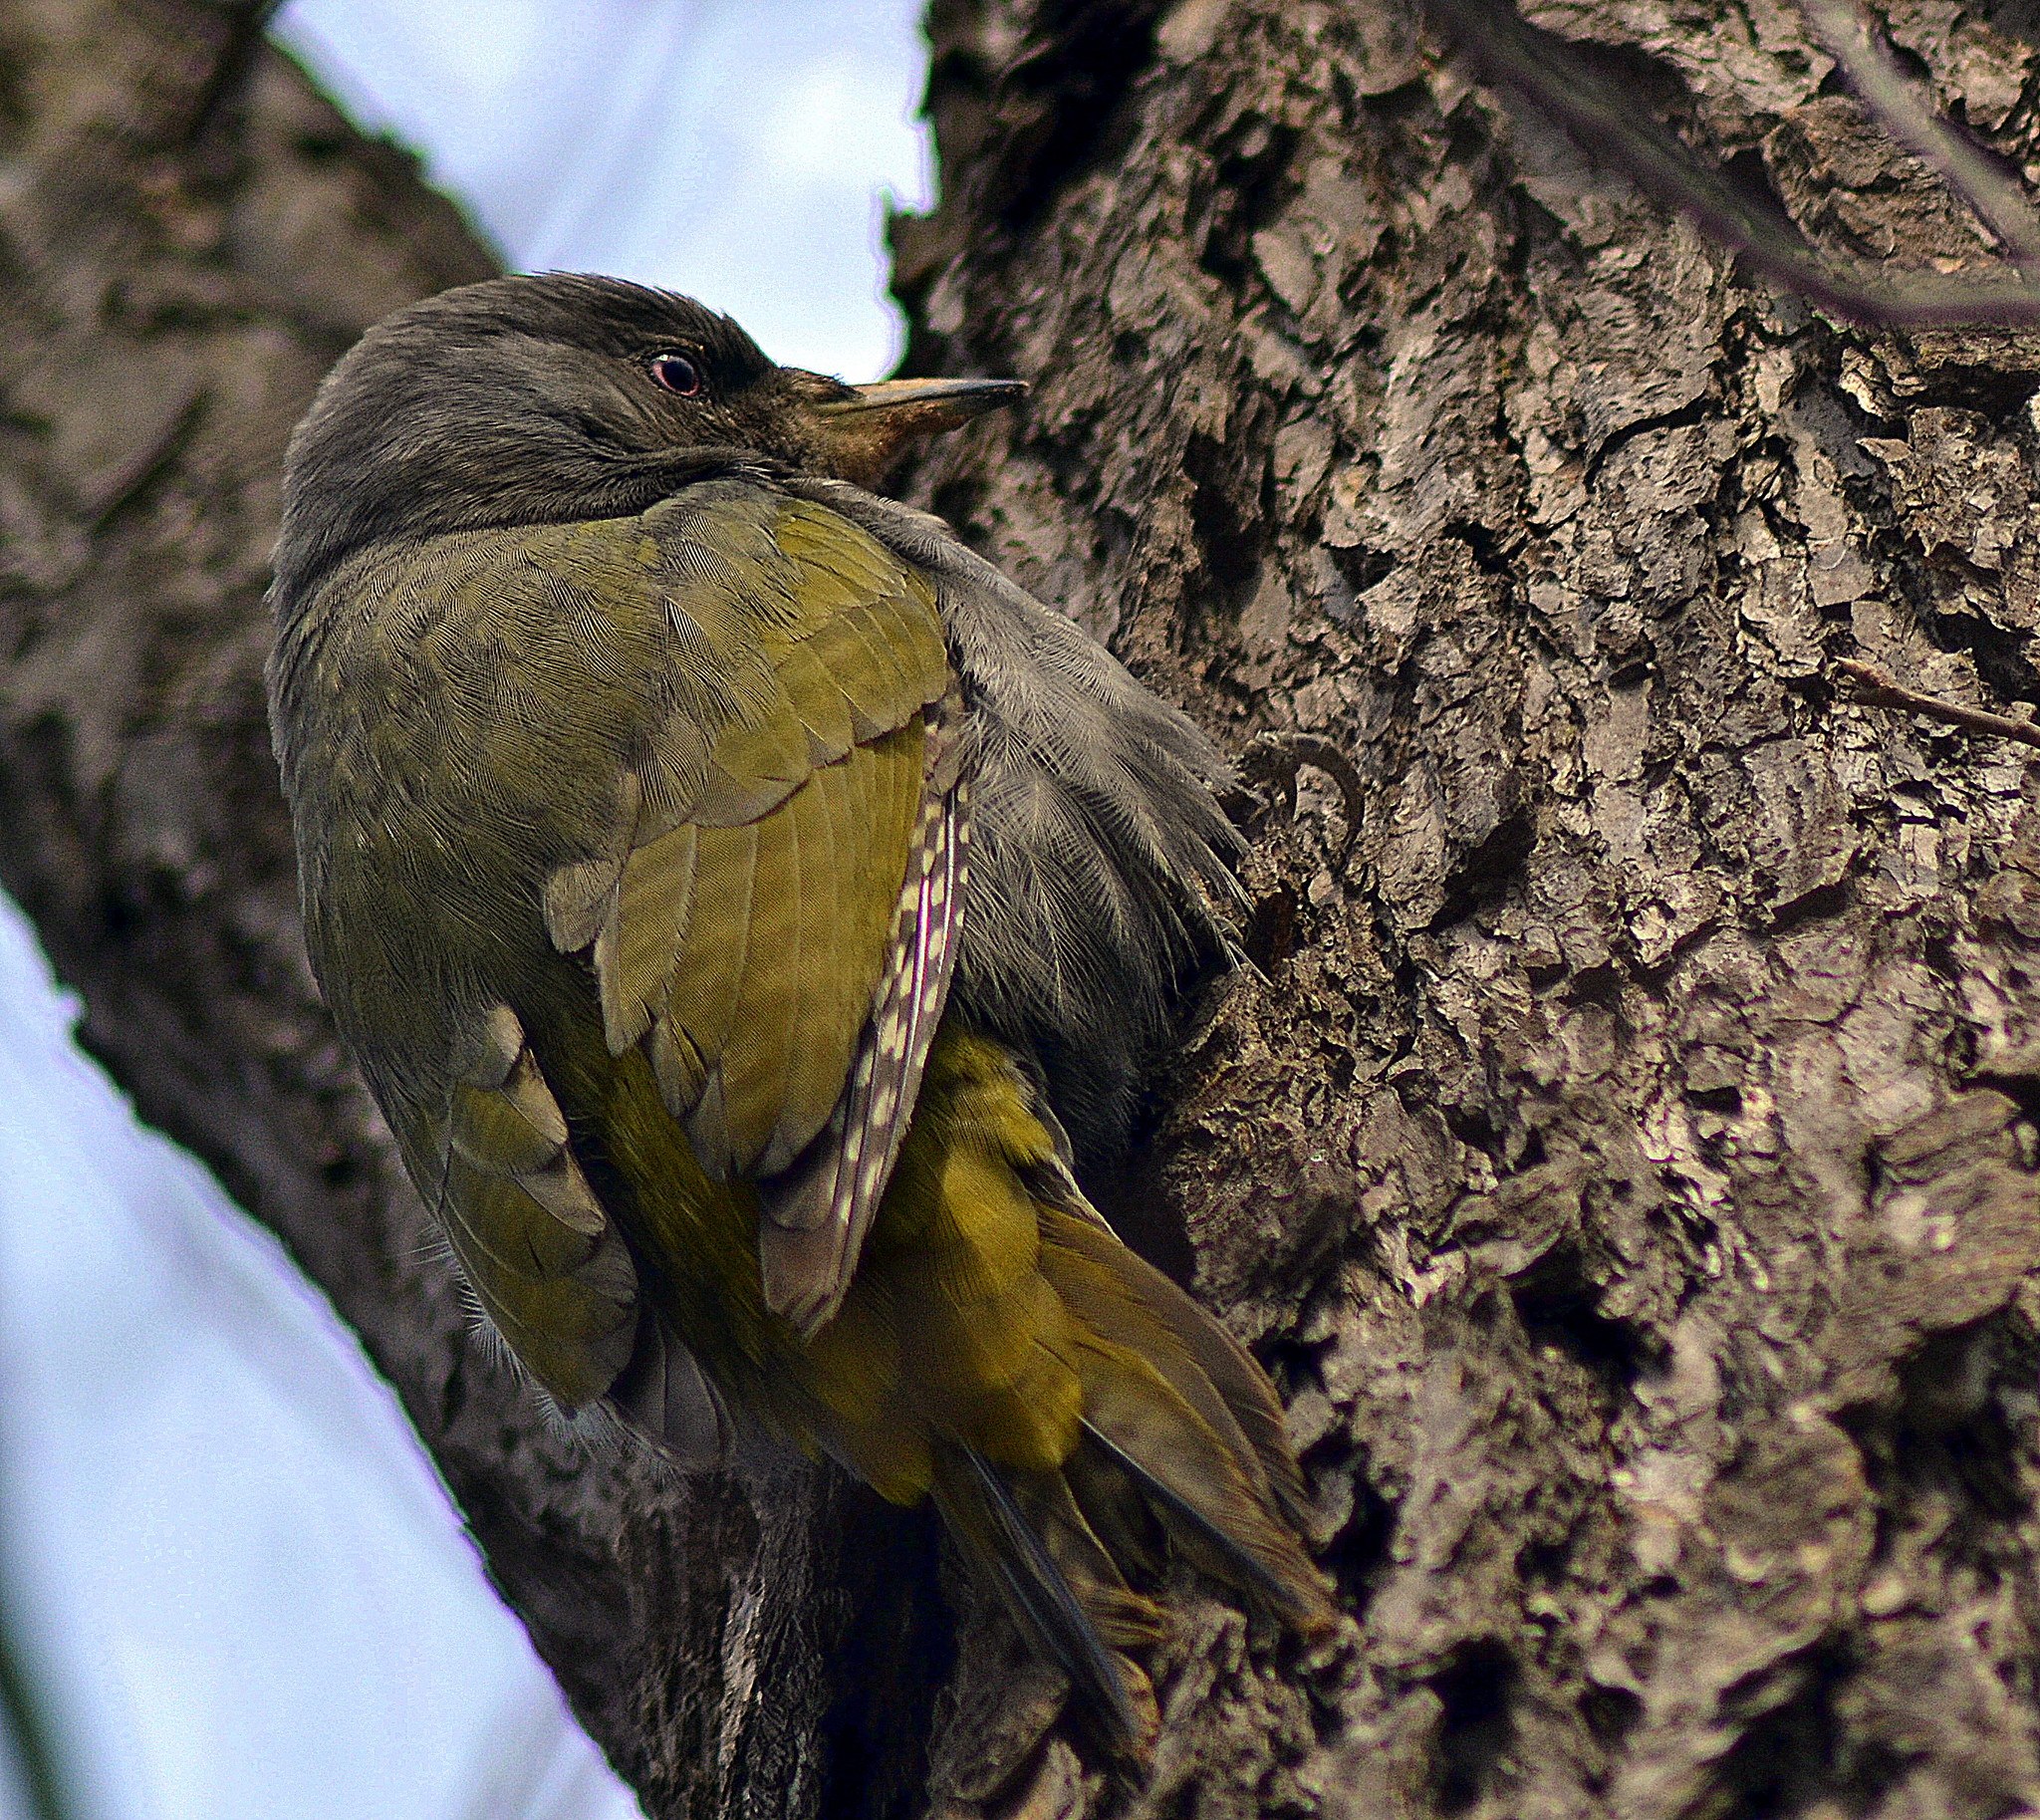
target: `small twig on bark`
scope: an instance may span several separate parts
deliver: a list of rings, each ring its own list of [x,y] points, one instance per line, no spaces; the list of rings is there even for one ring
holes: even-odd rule
[[[1798,0],[1801,12],[1833,56],[1870,116],[1891,137],[1917,155],[1996,237],[2008,257],[2023,266],[2040,266],[2040,221],[2023,190],[1967,136],[1935,114],[1929,101],[1906,73],[1858,0]]]
[[[1856,701],[1913,713],[1970,731],[1999,736],[2040,749],[2040,724],[1975,708],[1906,688],[1877,666],[1849,658],[1837,661],[1835,668],[1851,685]]]
[[[1425,0],[1432,15],[1492,80],[1515,90],[1562,130],[1591,157],[1621,172],[1657,202],[1686,214],[1704,234],[1811,303],[1845,319],[1897,329],[1991,325],[2007,327],[2040,325],[2040,283],[2030,282],[2023,266],[2002,277],[1945,276],[1930,271],[1872,270],[1822,252],[1783,211],[1734,185],[1722,171],[1705,163],[1672,131],[1639,108],[1636,96],[1600,75],[1567,40],[1528,24],[1507,0]]]

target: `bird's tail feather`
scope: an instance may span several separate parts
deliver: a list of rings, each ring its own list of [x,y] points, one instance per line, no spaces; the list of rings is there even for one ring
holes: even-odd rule
[[[1075,1447],[1059,1472],[1020,1471],[960,1447],[953,1468],[937,1474],[937,1498],[971,1561],[1043,1653],[1062,1668],[1105,1742],[1117,1752],[1145,1755],[1158,1721],[1148,1678],[1125,1652],[1151,1646],[1166,1633],[1162,1608],[1128,1585],[1127,1573],[1152,1573],[1161,1565],[1163,1538],[1191,1563],[1294,1627],[1315,1633],[1333,1618],[1326,1594],[1287,1517],[1301,1499],[1300,1476],[1282,1435],[1279,1406],[1259,1369],[1203,1309],[1123,1245],[1091,1213],[1041,1205],[1041,1270],[1072,1315],[1070,1364],[1083,1385],[1084,1416]]]
[[[1129,1371],[1137,1382],[1150,1371],[1171,1395],[1137,1397],[1122,1416],[1166,1422],[1178,1430],[1177,1450],[1203,1456],[1216,1447],[1217,1479],[1244,1500],[1252,1529],[1280,1564],[1278,1578],[1316,1583],[1291,1533],[1307,1502],[1278,1402],[1265,1375],[1239,1342],[1177,1285],[1123,1244],[1085,1203],[1079,1208],[1041,1207],[1042,1269],[1064,1302],[1106,1349],[1120,1356],[1079,1373],[1103,1401],[1085,1403],[1096,1428],[1102,1410],[1123,1408]],[[1138,1461],[1169,1449],[1129,1444],[1124,1430],[1105,1423],[1103,1438],[1117,1441]]]
[[[995,1465],[973,1449],[958,1448],[951,1468],[938,1468],[935,1495],[945,1520],[977,1575],[991,1586],[1034,1647],[1061,1669],[1104,1740],[1114,1751],[1144,1753],[1158,1728],[1158,1713],[1148,1677],[1124,1651],[1153,1645],[1165,1632],[1160,1609],[1131,1589],[1075,1503],[1061,1474],[1017,1474]]]
[[[1042,1208],[1042,1271],[1077,1318],[1077,1368],[1085,1394],[1075,1478],[1097,1507],[1091,1515],[1124,1553],[1151,1553],[1131,1513],[1145,1509],[1190,1561],[1294,1626],[1321,1629],[1330,1612],[1321,1583],[1283,1508],[1301,1501],[1300,1477],[1282,1435],[1280,1410],[1266,1378],[1207,1313],[1100,1226],[1053,1208]]]
[[[883,1308],[901,1363],[889,1397],[838,1430],[841,1454],[890,1494],[908,1498],[930,1488],[969,1563],[1043,1654],[1061,1667],[1100,1737],[1118,1753],[1144,1755],[1157,1725],[1153,1689],[1132,1655],[1165,1635],[1164,1609],[1129,1582],[1159,1571],[1169,1548],[1293,1627],[1316,1632],[1333,1622],[1333,1607],[1295,1529],[1305,1498],[1274,1389],[1244,1349],[1188,1295],[1125,1246],[1081,1193],[1060,1155],[1033,1084],[996,1044],[946,1031],[930,1052],[921,1098],[895,1179],[835,1338],[825,1328],[814,1355],[857,1338],[861,1293]],[[921,1435],[918,1470],[892,1469],[880,1441]]]

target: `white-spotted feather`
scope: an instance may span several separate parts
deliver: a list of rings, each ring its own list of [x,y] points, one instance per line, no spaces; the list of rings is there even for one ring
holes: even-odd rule
[[[942,1017],[957,948],[969,837],[969,786],[961,779],[944,788],[932,778],[916,826],[884,975],[848,1083],[828,1125],[788,1170],[761,1182],[761,1259],[767,1303],[810,1336],[835,1313],[854,1273],[866,1233],[889,1183],[912,1114],[930,1041]]]

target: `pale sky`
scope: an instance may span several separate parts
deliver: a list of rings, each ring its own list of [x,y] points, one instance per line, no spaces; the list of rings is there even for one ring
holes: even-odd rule
[[[685,291],[736,317],[776,359],[861,380],[882,377],[897,360],[901,325],[886,290],[881,235],[884,196],[925,208],[933,181],[925,129],[912,118],[926,73],[915,5],[877,0],[570,0],[550,5],[484,0],[292,0],[277,33],[314,63],[359,121],[387,129],[426,151],[430,172],[468,207],[518,269],[594,269]]]

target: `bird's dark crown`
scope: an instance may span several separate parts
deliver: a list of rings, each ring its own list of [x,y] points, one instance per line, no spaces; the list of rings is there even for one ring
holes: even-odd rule
[[[559,273],[493,280],[448,291],[397,312],[371,329],[329,376],[292,441],[286,464],[283,521],[275,558],[277,605],[287,615],[334,566],[372,544],[467,529],[617,516],[638,511],[699,473],[741,464],[831,472],[827,450],[812,433],[814,407],[855,395],[839,382],[774,364],[735,323],[688,298],[606,277]],[[699,374],[698,391],[682,396],[656,382],[652,363],[663,354],[682,355]]]
[[[669,347],[688,348],[702,355],[732,382],[757,380],[775,371],[774,364],[734,321],[685,296],[600,275],[556,272],[491,280],[437,294],[382,322],[370,337],[445,337],[464,347],[485,336],[529,337],[540,342],[631,359]]]

